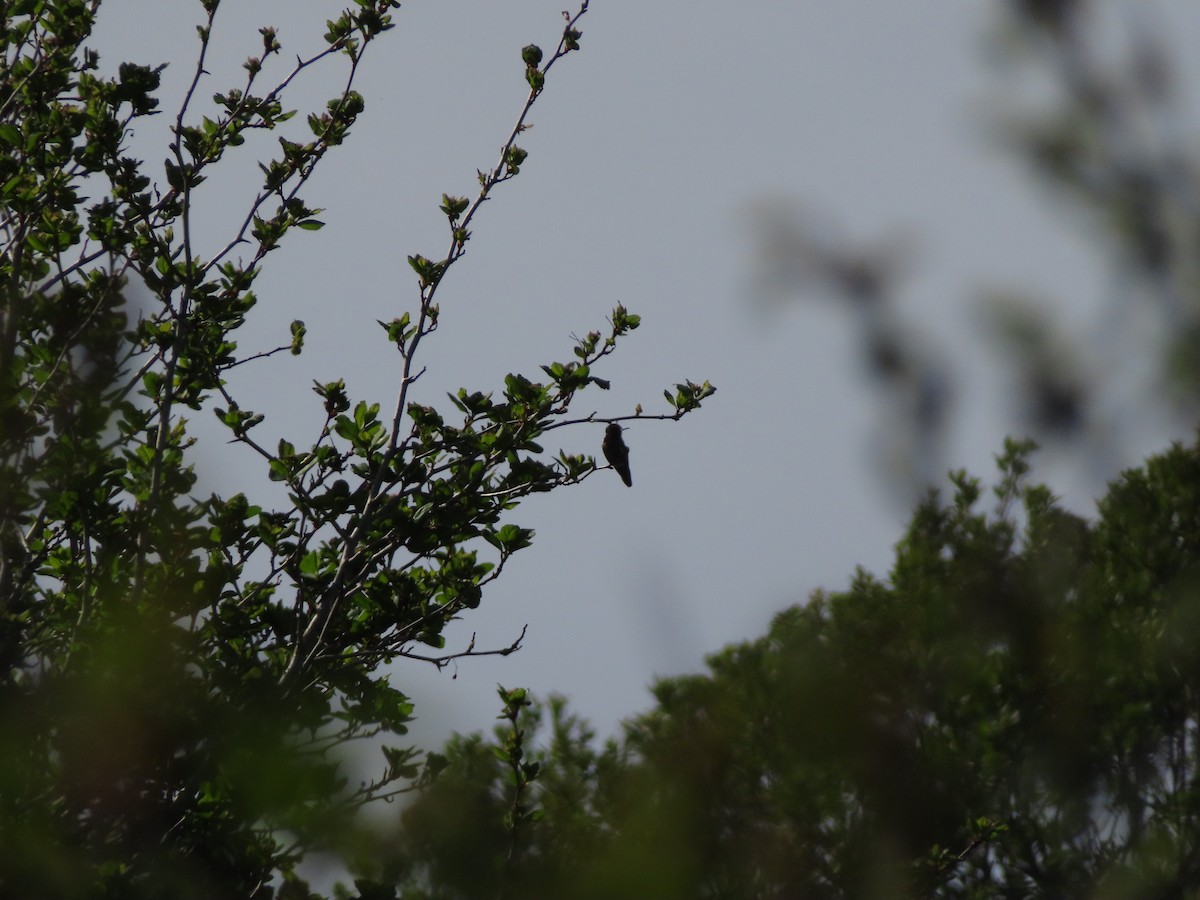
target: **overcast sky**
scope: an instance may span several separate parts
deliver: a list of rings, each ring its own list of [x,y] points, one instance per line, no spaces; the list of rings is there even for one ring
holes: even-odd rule
[[[804,295],[779,308],[756,303],[752,211],[767,201],[820,211],[845,236],[870,242],[896,236],[912,251],[901,296],[903,311],[956,365],[960,401],[949,462],[987,477],[1010,424],[994,394],[996,374],[978,347],[976,300],[983,286],[1015,283],[1081,305],[1104,292],[1106,270],[1070,215],[1055,206],[996,145],[987,120],[998,86],[985,46],[1000,4],[959,0],[839,3],[594,0],[582,24],[582,51],[557,63],[521,143],[530,154],[519,178],[499,188],[476,220],[468,255],[442,285],[440,330],[424,344],[419,399],[439,405],[457,387],[499,391],[508,371],[539,376],[538,364],[571,358],[571,335],[601,328],[618,301],[642,316],[643,325],[597,371],[614,389],[584,394],[579,411],[604,416],[662,410],[661,390],[687,377],[719,387],[704,409],[678,423],[634,423],[628,432],[634,488],[607,471],[574,489],[532,499],[511,516],[538,533],[476,610],[448,632],[451,645],[504,646],[529,624],[523,651],[503,659],[467,660],[441,673],[415,662],[397,664],[394,682],[416,698],[420,739],[436,743],[450,731],[489,728],[498,710],[494,684],[565,693],[604,733],[651,702],[645,688],[653,677],[700,670],[704,654],[763,633],[774,613],[819,587],[844,588],[858,564],[883,574],[907,517],[880,469],[881,408],[856,362],[855,333],[837,305]],[[551,50],[562,28],[563,0],[412,0],[396,14],[397,27],[369,49],[358,83],[367,111],[302,196],[324,209],[325,231],[290,235],[256,286],[261,302],[239,340],[243,350],[284,344],[291,319],[308,322],[307,352],[296,360],[274,357],[236,382],[245,406],[267,414],[266,432],[310,442],[322,414],[310,383],[345,377],[354,396],[394,404],[399,358],[375,322],[415,308],[418,292],[405,255],[442,256],[447,242],[440,194],[474,194],[476,169],[491,167],[527,93],[519,49],[531,41]],[[108,0],[94,40],[105,61],[170,62],[161,98],[172,115],[194,59],[200,3]],[[284,61],[312,52],[339,4],[300,0],[223,3],[200,99],[242,83],[241,61],[260,49],[259,25],[278,25]],[[228,239],[259,176],[250,154],[232,160],[202,188],[204,253]],[[206,490],[251,492],[266,479],[263,465],[221,439],[205,443],[199,463]],[[337,62],[307,72],[285,103],[306,113],[336,94],[344,72]],[[1195,4],[1146,2],[1176,35],[1199,34]],[[555,432],[569,452],[599,453],[602,425]],[[166,156],[163,116],[137,136],[135,150],[154,164]],[[273,152],[274,136],[265,136],[258,156]]]

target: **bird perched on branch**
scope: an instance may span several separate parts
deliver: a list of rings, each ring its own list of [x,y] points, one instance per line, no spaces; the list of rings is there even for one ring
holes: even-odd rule
[[[626,485],[632,487],[632,482],[629,464],[629,451],[622,438],[622,427],[616,423],[609,423],[602,444],[602,450],[605,457],[614,470],[618,473]]]

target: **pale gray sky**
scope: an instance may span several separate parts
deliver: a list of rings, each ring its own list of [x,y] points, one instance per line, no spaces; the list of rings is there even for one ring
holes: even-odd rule
[[[612,472],[521,507],[511,520],[538,530],[533,547],[517,555],[481,607],[447,633],[454,649],[476,632],[481,647],[506,645],[529,622],[524,650],[504,659],[468,660],[442,673],[416,663],[399,663],[393,682],[416,698],[420,739],[490,727],[497,711],[495,683],[565,693],[603,732],[650,703],[645,687],[654,676],[698,671],[706,652],[763,634],[773,614],[818,587],[843,588],[858,564],[883,573],[907,516],[885,492],[877,463],[879,409],[855,360],[854,333],[834,305],[813,301],[769,315],[755,305],[748,209],[763,198],[789,197],[830,215],[849,236],[870,240],[902,232],[915,248],[902,308],[930,342],[945,342],[963,380],[951,462],[987,477],[1010,424],[988,396],[996,377],[972,335],[977,288],[1003,282],[1082,302],[1103,294],[1107,270],[1071,223],[989,140],[984,126],[995,91],[983,44],[997,4],[956,0],[841,3],[594,0],[582,24],[582,52],[557,63],[521,143],[530,153],[520,177],[499,189],[477,218],[468,255],[442,286],[440,330],[424,345],[422,396],[434,404],[459,387],[498,391],[510,370],[537,376],[539,364],[572,357],[570,335],[601,328],[616,302],[643,316],[643,325],[598,372],[614,389],[584,395],[580,411],[627,415],[638,401],[657,411],[663,388],[686,378],[719,386],[703,410],[676,424],[636,423],[627,433],[635,487],[627,490]],[[408,253],[439,257],[447,244],[440,195],[473,193],[476,168],[490,168],[526,94],[519,48],[533,41],[550,50],[561,30],[564,0],[412,0],[367,57],[358,84],[367,111],[303,196],[326,211],[324,232],[293,235],[268,261],[243,349],[283,343],[293,317],[309,323],[308,349],[298,360],[275,358],[243,376],[244,405],[269,415],[265,428],[303,444],[321,416],[310,382],[346,377],[353,394],[393,405],[399,359],[376,324],[417,304]],[[171,111],[194,60],[199,3],[108,0],[95,39],[105,61],[170,62],[162,105]],[[278,25],[286,59],[311,51],[340,4],[303,0],[225,2],[200,99],[240,84],[242,59],[259,51],[259,25]],[[233,228],[258,172],[249,156],[206,184],[211,241]],[[261,462],[217,441],[200,461],[210,489],[249,490],[265,479]],[[343,72],[337,62],[305,75],[287,104],[307,110],[336,94]],[[1148,3],[1180,33],[1200,34],[1192,3]],[[599,453],[600,425],[559,434],[569,451]],[[137,151],[153,162],[167,156],[161,133],[138,135]]]

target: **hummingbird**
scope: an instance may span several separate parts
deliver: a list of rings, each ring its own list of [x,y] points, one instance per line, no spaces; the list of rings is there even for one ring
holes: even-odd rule
[[[622,427],[616,423],[609,423],[602,444],[602,450],[605,457],[615,471],[619,474],[626,486],[632,486],[632,482],[629,464],[629,451],[622,438]]]

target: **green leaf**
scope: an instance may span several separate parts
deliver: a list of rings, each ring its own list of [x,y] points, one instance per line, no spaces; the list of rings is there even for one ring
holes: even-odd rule
[[[543,51],[535,44],[529,44],[522,48],[521,57],[526,66],[535,67],[539,66],[543,58]]]
[[[447,216],[451,223],[457,222],[457,221],[469,206],[470,201],[467,198],[453,197],[443,193],[440,208]]]

